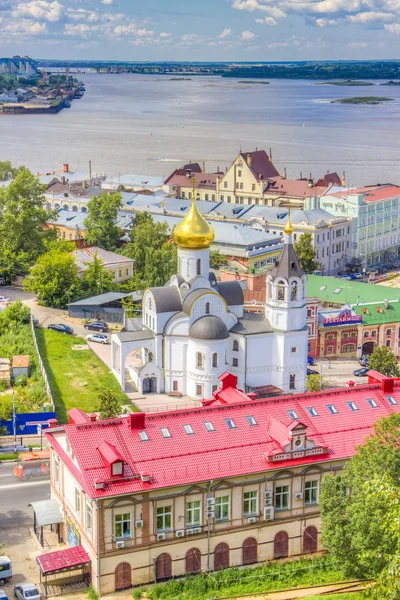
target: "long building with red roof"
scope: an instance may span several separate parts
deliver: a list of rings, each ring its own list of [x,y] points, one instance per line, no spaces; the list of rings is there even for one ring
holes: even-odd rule
[[[221,376],[219,389],[201,407],[154,414],[135,413],[120,418],[101,421],[76,409],[69,411],[69,424],[50,428],[45,434],[51,449],[51,493],[63,509],[62,537],[79,543],[91,558],[93,583],[102,594],[123,588],[209,569],[216,570],[233,565],[248,565],[273,559],[321,551],[318,498],[324,474],[340,474],[345,463],[370,434],[376,421],[400,410],[400,382],[370,371],[368,384],[355,387],[261,399],[237,389],[235,376],[227,373]]]

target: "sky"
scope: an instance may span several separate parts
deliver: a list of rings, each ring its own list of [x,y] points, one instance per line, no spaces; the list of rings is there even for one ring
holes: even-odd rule
[[[134,61],[188,60],[199,61],[253,61],[399,58],[400,42],[400,0],[136,0],[0,0],[0,56],[27,55],[36,58],[129,60]]]

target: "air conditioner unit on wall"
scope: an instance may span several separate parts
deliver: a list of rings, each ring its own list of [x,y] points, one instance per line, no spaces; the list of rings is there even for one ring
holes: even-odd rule
[[[303,494],[302,492],[299,492],[295,493],[295,499],[297,500],[301,500],[303,498]]]
[[[166,540],[166,533],[158,533],[157,536],[157,541],[161,541]]]
[[[211,519],[215,517],[215,511],[213,510],[207,510],[206,514],[206,518],[209,519]]]
[[[116,548],[119,549],[124,548],[125,546],[125,542],[123,541],[117,541],[116,544]]]
[[[265,491],[264,494],[264,505],[267,506],[272,506],[272,493],[269,491]]]
[[[135,526],[138,528],[144,527],[143,526],[144,523],[143,520],[137,520],[136,522],[135,520]]]
[[[207,498],[206,499],[206,505],[208,506],[215,505],[215,498],[213,497],[209,497]]]
[[[202,533],[202,529],[201,527],[197,527],[193,529],[193,533],[196,534]]]
[[[176,537],[184,537],[185,535],[185,531],[183,530],[177,530],[176,533]]]
[[[265,507],[264,510],[264,520],[266,521],[273,520],[274,518],[274,507]]]
[[[249,524],[256,523],[257,519],[256,517],[250,517],[249,516],[248,521]]]

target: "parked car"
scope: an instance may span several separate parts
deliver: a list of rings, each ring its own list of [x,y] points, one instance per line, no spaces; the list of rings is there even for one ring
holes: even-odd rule
[[[356,279],[361,279],[363,278],[363,274],[359,272],[358,272],[354,273],[355,280]]]
[[[32,322],[34,326],[40,325],[39,324],[39,320],[35,317],[32,314]]]
[[[70,327],[66,325],[60,324],[51,324],[47,326],[47,329],[56,331],[60,332],[64,334],[73,334],[73,329]]]
[[[368,364],[368,356],[364,356],[359,360],[359,364],[364,367],[366,367]]]
[[[6,556],[0,556],[0,584],[2,585],[12,578],[12,567],[11,560]]]
[[[369,371],[370,370],[366,367],[358,369],[356,369],[353,373],[353,375],[359,377],[363,377],[367,375]]]
[[[14,586],[14,596],[19,600],[42,600],[42,597],[36,585],[31,583],[22,583]]]
[[[3,296],[0,296],[0,302],[4,303],[8,303],[10,299]]]
[[[0,600],[8,600],[8,596],[7,596],[5,591],[4,589],[0,589]]]
[[[85,329],[90,330],[97,331],[102,333],[108,331],[108,327],[107,323],[99,321],[95,321],[97,322],[93,322],[85,323],[84,326]]]
[[[345,280],[352,280],[352,277],[349,275],[342,275],[340,278],[340,279]]]
[[[90,334],[86,336],[86,340],[89,341],[96,342],[104,344],[109,344],[110,342],[109,337],[104,334],[96,333],[94,334]]]
[[[320,374],[316,371],[311,369],[307,369],[307,376],[310,375],[318,375]]]

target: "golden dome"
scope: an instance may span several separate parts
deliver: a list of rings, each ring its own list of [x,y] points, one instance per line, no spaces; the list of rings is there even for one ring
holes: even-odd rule
[[[192,204],[188,213],[176,227],[173,234],[174,240],[179,247],[186,249],[208,249],[214,238],[214,232],[211,226],[203,217],[198,210],[194,197],[192,200]]]
[[[291,223],[290,212],[290,207],[289,205],[288,219],[286,224],[284,228],[284,232],[288,235],[292,235],[293,233],[293,227]]]

